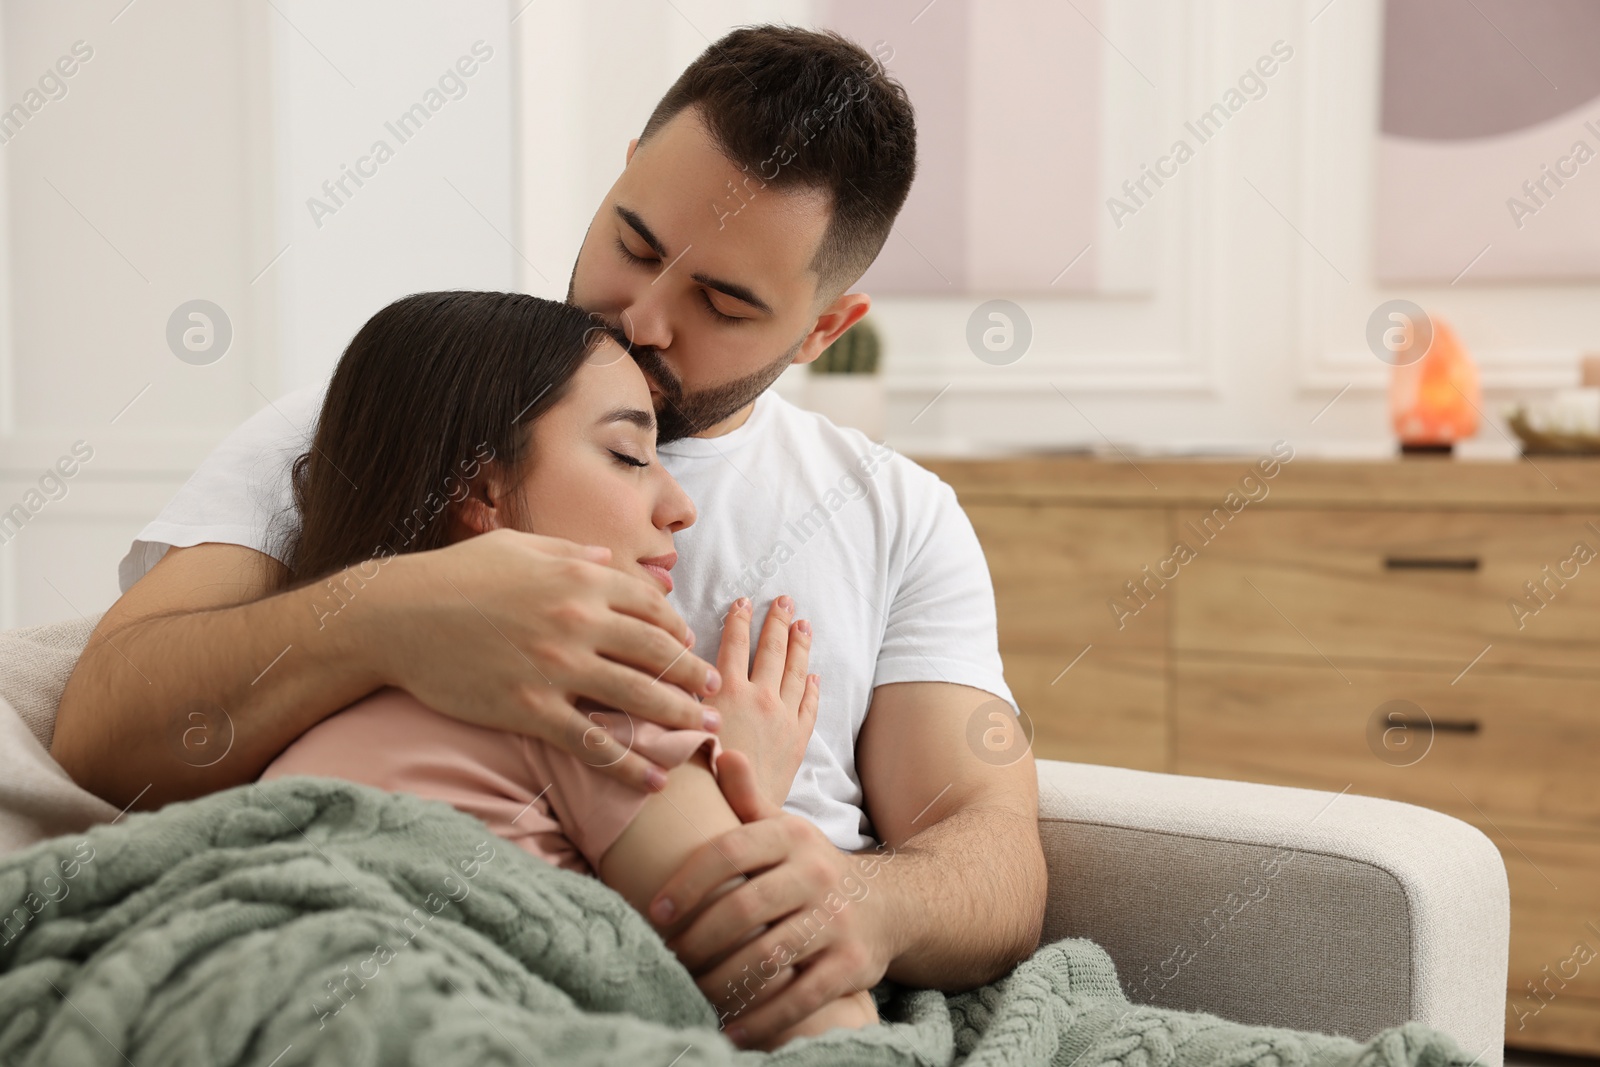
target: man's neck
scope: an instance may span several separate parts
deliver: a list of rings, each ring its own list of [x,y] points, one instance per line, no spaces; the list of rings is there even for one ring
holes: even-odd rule
[[[723,436],[742,426],[748,419],[753,410],[754,400],[720,422],[693,436],[700,438],[713,438]]]

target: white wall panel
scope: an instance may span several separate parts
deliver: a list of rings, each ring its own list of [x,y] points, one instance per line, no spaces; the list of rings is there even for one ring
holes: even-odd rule
[[[30,622],[103,609],[115,596],[115,565],[129,539],[228,430],[281,392],[326,375],[354,329],[389,298],[427,287],[511,287],[561,297],[586,225],[655,100],[705,44],[738,23],[811,20],[807,0],[722,0],[430,3],[98,0],[70,5],[0,1],[0,104],[15,104],[80,39],[95,53],[1,148],[0,506],[9,507],[78,438],[97,450],[69,490],[0,550],[0,625]],[[1019,299],[1033,323],[1033,348],[1012,366],[987,366],[965,347],[966,319],[988,295],[881,298],[874,307],[886,334],[891,443],[907,453],[1040,447],[1254,449],[1283,436],[1310,451],[1383,453],[1391,448],[1384,412],[1384,371],[1361,342],[1367,314],[1382,300],[1403,295],[1448,316],[1484,370],[1487,413],[1574,380],[1577,354],[1600,349],[1596,285],[1500,285],[1466,276],[1456,285],[1396,289],[1372,278],[1373,149],[1380,61],[1381,0],[1103,0],[1096,29],[1105,45],[1104,178],[1135,172],[1149,142],[1169,140],[1281,39],[1295,56],[1125,227],[1103,226],[1095,255],[1117,293]],[[479,39],[495,54],[332,215],[313,220],[307,201],[357,159]],[[177,304],[200,296],[224,307],[235,335],[227,355],[202,367],[178,361],[165,342],[165,323]],[[1486,427],[1471,448],[1506,451],[1497,431]]]
[[[230,429],[278,395],[328,375],[350,336],[380,306],[405,293],[432,288],[516,288],[513,211],[512,7],[501,0],[456,3],[280,0],[220,4],[199,0],[108,0],[67,5],[11,0],[0,5],[0,55],[5,108],[19,100],[75,41],[94,51],[52,99],[0,146],[7,269],[2,333],[10,356],[0,360],[0,509],[9,508],[78,439],[96,450],[60,500],[50,500],[0,551],[0,625],[21,625],[105,609],[117,595],[116,566],[132,538]],[[180,361],[167,346],[166,325],[176,306],[200,297],[221,306],[234,332],[228,352],[203,366]],[[442,102],[404,143],[384,125],[440,87],[440,76],[480,41],[493,55],[439,93]],[[362,187],[348,182],[333,215],[314,219],[307,203],[384,138],[394,153]]]
[[[965,346],[966,318],[990,293],[948,297],[881,297],[874,310],[886,333],[891,442],[906,452],[1058,447],[1250,450],[1280,438],[1335,455],[1391,452],[1383,392],[1387,370],[1363,346],[1365,318],[1383,300],[1404,295],[1449,317],[1484,371],[1487,413],[1575,380],[1578,353],[1600,349],[1596,286],[1461,284],[1402,291],[1376,284],[1372,271],[1373,151],[1381,54],[1381,0],[1106,0],[1099,11],[1107,84],[1106,185],[1138,172],[1153,128],[1157,143],[1177,137],[1279,41],[1294,51],[1252,99],[1125,226],[1102,228],[1101,267],[1129,279],[1117,295],[1017,298],[1032,322],[1034,340],[1028,355],[1010,366],[988,367]],[[523,44],[564,64],[559,80],[544,64],[524,65],[522,128],[539,130],[541,156],[582,158],[581,179],[560,168],[523,166],[523,233],[546,241],[560,227],[552,254],[565,265],[618,165],[620,147],[699,41],[766,15],[757,5],[699,2],[614,20],[600,6],[527,14],[519,24]],[[569,108],[559,84],[571,85],[574,48],[590,58],[598,49],[631,65],[622,83],[604,63],[585,62]],[[1506,452],[1510,446],[1488,425],[1463,451]],[[793,4],[785,17],[809,25],[810,5]],[[664,34],[672,47],[652,52],[649,42]]]

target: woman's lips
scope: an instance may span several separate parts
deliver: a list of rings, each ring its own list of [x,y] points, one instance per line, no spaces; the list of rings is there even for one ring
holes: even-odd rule
[[[659,581],[663,588],[664,592],[670,593],[675,587],[669,572],[678,559],[675,553],[665,555],[637,560],[639,564],[649,573]]]

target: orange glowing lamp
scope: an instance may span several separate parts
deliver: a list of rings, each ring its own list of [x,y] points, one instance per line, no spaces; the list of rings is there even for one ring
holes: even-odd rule
[[[1395,366],[1390,387],[1390,410],[1393,427],[1400,440],[1403,452],[1450,452],[1455,442],[1473,436],[1478,429],[1481,392],[1478,370],[1453,330],[1444,320],[1432,317],[1432,340],[1424,355],[1416,361]]]

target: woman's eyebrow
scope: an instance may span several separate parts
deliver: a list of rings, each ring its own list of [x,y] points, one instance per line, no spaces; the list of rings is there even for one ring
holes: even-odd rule
[[[631,408],[619,408],[606,413],[596,423],[602,425],[620,421],[630,423],[646,431],[653,431],[656,427],[656,421],[653,413],[641,409]]]

